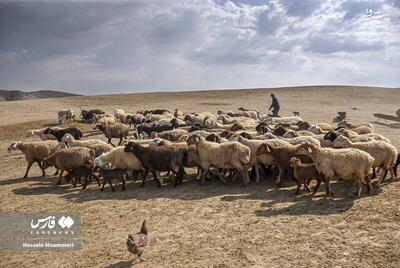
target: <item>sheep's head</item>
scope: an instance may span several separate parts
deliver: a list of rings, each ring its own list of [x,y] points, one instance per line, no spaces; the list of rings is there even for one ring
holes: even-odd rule
[[[300,144],[294,151],[296,155],[304,154],[307,155],[311,154],[318,148],[313,143],[307,142],[303,142],[305,143]]]
[[[140,146],[140,145],[133,142],[130,142],[125,146],[124,151],[125,152],[135,152]]]
[[[299,121],[295,124],[298,126],[299,130],[308,130],[311,125],[307,122],[303,121]]]
[[[284,127],[280,126],[276,128],[273,132],[273,134],[279,136],[283,136],[287,131]]]
[[[351,146],[351,142],[347,137],[340,135],[332,142],[332,147],[337,148],[347,148]]]
[[[248,139],[253,139],[252,135],[249,133],[245,132],[241,132],[240,135],[240,137]]]
[[[21,143],[20,141],[16,141],[18,142],[14,142],[8,146],[7,150],[10,151],[14,151],[18,149],[20,147]]]
[[[95,129],[102,131],[106,128],[101,124],[96,124],[94,128],[92,129],[97,130]]]
[[[236,122],[236,123],[233,124],[231,128],[231,132],[232,131],[244,130],[244,126],[241,124]]]
[[[67,133],[62,137],[61,141],[64,142],[68,142],[74,140],[74,138],[71,134]]]
[[[292,138],[300,136],[298,133],[293,130],[288,130],[287,132],[283,134],[283,137],[286,138]]]
[[[49,157],[45,158],[42,162],[42,167],[44,170],[53,165],[51,163],[49,160]]]
[[[267,154],[271,153],[272,149],[272,147],[268,144],[264,143],[260,145],[257,150],[256,154],[258,155]]]
[[[221,140],[221,138],[217,135],[214,133],[211,134],[206,137],[206,141],[209,141],[219,143]]]
[[[297,157],[292,157],[289,162],[290,167],[294,167],[298,165],[300,163],[300,159]]]
[[[202,137],[198,135],[193,135],[189,136],[189,137],[186,142],[187,142],[188,145],[195,144],[196,144],[202,140]]]
[[[330,131],[324,135],[324,140],[328,140],[332,142],[337,138],[338,134],[334,132]]]

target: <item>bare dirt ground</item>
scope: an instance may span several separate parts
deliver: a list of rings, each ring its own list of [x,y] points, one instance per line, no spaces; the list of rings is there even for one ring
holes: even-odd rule
[[[248,90],[116,95],[8,102],[2,102],[0,108],[0,212],[75,211],[82,213],[82,250],[70,252],[0,252],[0,267],[131,267],[133,256],[127,253],[125,244],[128,233],[137,232],[143,219],[147,218],[150,235],[150,242],[143,256],[145,261],[134,263],[134,267],[400,267],[400,179],[373,190],[372,195],[367,195],[364,190],[362,198],[356,199],[351,198],[353,184],[342,182],[332,184],[337,194],[334,200],[325,200],[323,186],[317,195],[312,197],[306,194],[296,197],[294,193],[295,186],[287,182],[282,189],[277,189],[269,178],[263,179],[259,184],[253,183],[244,189],[239,182],[223,186],[219,181],[209,181],[203,186],[190,182],[174,189],[170,183],[157,188],[154,182],[148,181],[144,189],[140,188],[138,183],[130,182],[125,192],[113,192],[107,187],[103,193],[93,183],[86,191],[66,185],[56,186],[56,178],[49,176],[42,178],[38,167],[34,165],[28,179],[21,179],[25,171],[26,163],[21,152],[7,153],[6,148],[14,140],[27,140],[25,133],[28,129],[39,128],[54,122],[56,112],[63,108],[72,108],[77,112],[82,108],[102,108],[109,112],[118,107],[131,111],[146,108],[178,108],[184,111],[211,111],[235,109],[241,106],[258,109],[265,113],[270,102],[269,93],[273,91],[279,97],[282,107],[281,115],[291,115],[291,111],[299,111],[305,120],[313,122],[330,122],[337,111],[347,111],[350,120],[357,122],[371,122],[375,127],[376,131],[390,138],[396,146],[400,147],[400,130],[399,125],[376,121],[371,114],[375,112],[393,114],[400,106],[400,89],[341,87],[301,87],[266,90]],[[91,125],[78,125],[86,131],[91,131]],[[94,137],[105,138],[100,135]]]

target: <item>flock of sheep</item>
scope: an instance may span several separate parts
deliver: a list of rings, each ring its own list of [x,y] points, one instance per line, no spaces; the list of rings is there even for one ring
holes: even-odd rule
[[[244,186],[252,179],[259,183],[262,174],[276,177],[276,183],[281,187],[285,178],[297,181],[297,195],[302,185],[310,192],[309,184],[312,179],[318,181],[313,192],[317,192],[322,181],[326,185],[326,197],[332,197],[334,193],[330,184],[332,180],[353,180],[356,185],[356,196],[360,196],[364,183],[371,192],[371,179],[378,177],[378,187],[385,178],[388,172],[393,180],[396,176],[399,163],[398,151],[388,138],[374,132],[373,126],[369,124],[353,125],[346,120],[336,124],[320,123],[310,124],[298,116],[276,117],[261,115],[258,111],[239,108],[239,111],[218,111],[217,115],[209,112],[197,113],[187,113],[177,110],[173,113],[163,109],[139,111],[133,114],[117,108],[112,114],[107,114],[100,109],[81,111],[80,117],[83,122],[94,125],[94,129],[103,132],[108,142],[97,139],[82,139],[83,135],[82,131],[72,126],[30,130],[28,136],[39,136],[42,141],[13,142],[7,150],[19,150],[24,153],[28,166],[24,177],[26,178],[33,163],[38,163],[44,177],[47,167],[55,167],[59,176],[58,184],[62,183],[62,173],[66,172],[65,181],[71,181],[74,187],[80,182],[84,189],[94,178],[101,187],[100,180],[102,177],[102,189],[108,182],[114,192],[113,179],[122,182],[122,190],[125,190],[127,179],[131,174],[136,179],[141,174],[143,188],[147,176],[150,171],[158,187],[162,185],[160,172],[167,172],[176,186],[189,178],[185,172],[190,168],[197,168],[197,179],[202,184],[209,178],[218,178],[223,182],[240,178]],[[74,122],[75,117],[71,108],[58,113],[58,123]],[[111,141],[115,138],[120,139],[117,148]]]

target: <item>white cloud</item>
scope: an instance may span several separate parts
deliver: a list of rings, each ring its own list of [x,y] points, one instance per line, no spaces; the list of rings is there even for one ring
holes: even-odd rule
[[[165,91],[228,88],[283,86],[301,84],[356,84],[386,86],[399,86],[400,79],[397,73],[399,67],[399,17],[392,15],[399,11],[392,0],[384,1],[331,1],[243,0],[227,1],[223,0],[171,1],[144,0],[140,1],[96,2],[44,2],[0,3],[0,88],[37,89],[57,89],[90,94],[141,91]],[[370,7],[391,15],[390,23],[382,19],[366,20],[363,12]]]

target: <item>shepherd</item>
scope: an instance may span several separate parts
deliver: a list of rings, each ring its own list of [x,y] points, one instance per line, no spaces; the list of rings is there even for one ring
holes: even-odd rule
[[[278,113],[280,109],[280,105],[278,100],[274,94],[272,93],[271,92],[272,103],[269,108],[270,112],[272,108],[272,115],[270,116],[275,117],[279,117]]]

